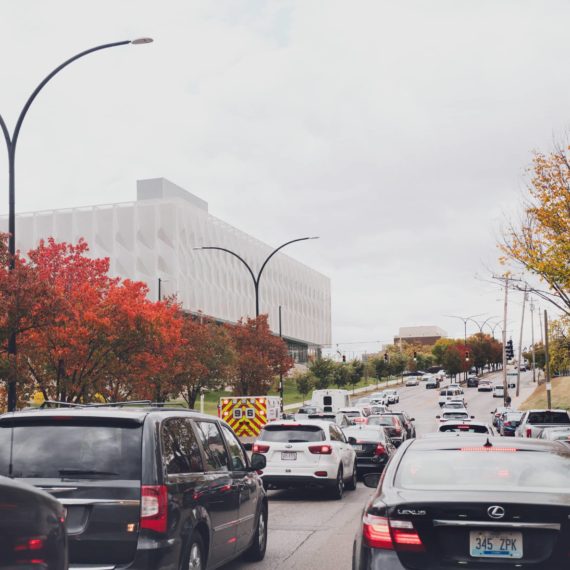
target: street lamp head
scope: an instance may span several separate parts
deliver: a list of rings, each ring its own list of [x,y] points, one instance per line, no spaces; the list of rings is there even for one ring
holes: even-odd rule
[[[132,39],[130,43],[134,45],[139,45],[151,43],[155,40],[149,37],[141,37],[133,40]]]

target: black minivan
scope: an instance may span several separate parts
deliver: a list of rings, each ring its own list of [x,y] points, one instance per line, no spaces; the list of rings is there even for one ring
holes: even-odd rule
[[[222,420],[188,410],[156,407],[86,407],[28,410],[0,416],[0,473],[36,486],[56,497],[66,509],[70,569],[89,566],[102,570],[155,570],[177,568],[209,569],[218,567],[243,554],[250,560],[263,560],[267,543],[267,498],[257,471],[265,467],[265,457],[255,453],[250,460],[231,428]]]

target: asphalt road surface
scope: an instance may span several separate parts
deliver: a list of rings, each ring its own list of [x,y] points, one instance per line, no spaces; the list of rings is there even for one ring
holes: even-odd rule
[[[225,566],[223,570],[271,570],[350,569],[353,540],[363,508],[373,491],[359,482],[356,491],[346,491],[342,501],[329,500],[323,493],[313,490],[286,490],[269,492],[269,539],[266,557],[261,563],[249,563],[238,560]],[[400,388],[400,403],[391,408],[405,410],[414,417],[418,436],[435,430],[438,422],[435,416],[441,412],[438,404],[439,390],[426,390],[424,386]],[[492,393],[464,388],[469,412],[479,421],[490,421],[491,411],[502,404],[502,399],[492,397]],[[534,389],[531,372],[521,374],[520,398],[513,397],[513,407],[527,398]],[[500,373],[485,376],[494,383],[500,383],[502,378]]]

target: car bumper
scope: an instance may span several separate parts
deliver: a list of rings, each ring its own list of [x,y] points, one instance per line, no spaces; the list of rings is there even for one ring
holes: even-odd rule
[[[359,475],[361,474],[373,472],[381,472],[384,468],[387,462],[387,457],[373,458],[364,457],[362,458],[357,458],[356,462],[357,468],[357,472]]]
[[[261,476],[264,486],[271,488],[310,487],[328,487],[336,485],[336,473],[329,472],[330,477],[322,477],[307,475],[266,475],[264,474]]]
[[[362,544],[360,548],[355,544],[353,560],[353,570],[406,570],[406,568],[401,562],[396,552],[388,550],[372,549]]]

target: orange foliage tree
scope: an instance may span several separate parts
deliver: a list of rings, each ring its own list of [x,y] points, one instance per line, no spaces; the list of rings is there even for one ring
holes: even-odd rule
[[[274,377],[280,373],[285,374],[293,367],[293,359],[289,356],[286,344],[282,339],[273,335],[269,327],[267,315],[261,315],[256,318],[241,319],[236,326],[227,326],[233,341],[237,355],[235,367],[235,373],[230,384],[236,394],[247,396],[252,395],[266,395],[273,384]]]

